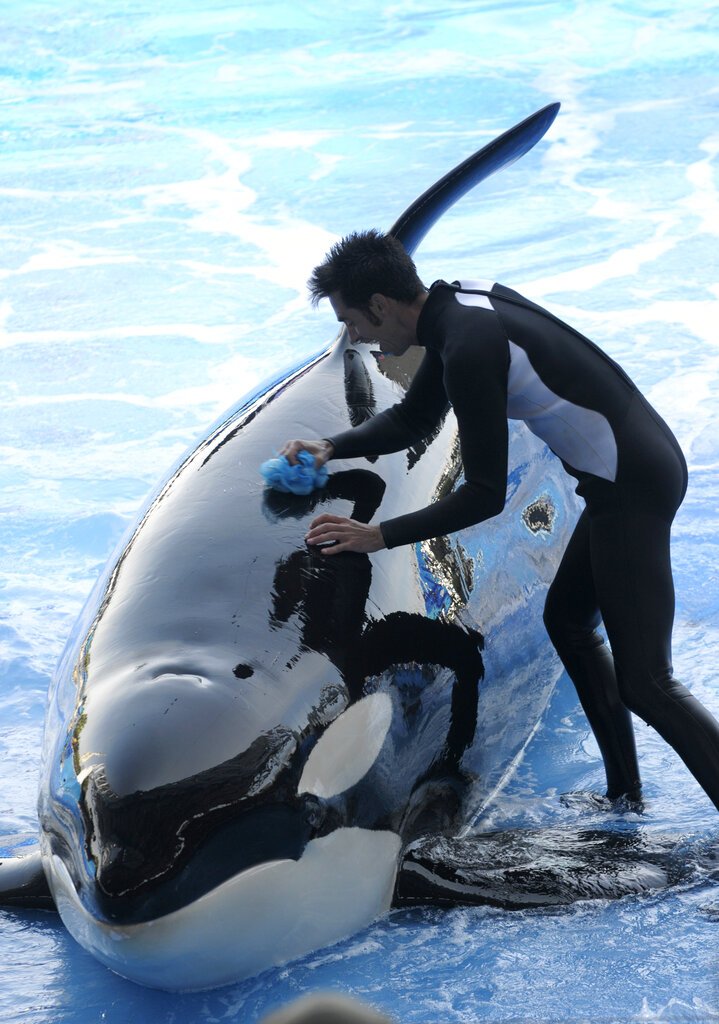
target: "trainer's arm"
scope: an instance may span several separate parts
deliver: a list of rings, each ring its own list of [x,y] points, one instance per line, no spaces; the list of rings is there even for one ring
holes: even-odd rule
[[[292,464],[296,462],[298,450],[305,449],[314,455],[318,466],[333,458],[352,458],[382,455],[406,449],[429,435],[445,415],[449,405],[443,382],[443,365],[436,352],[427,351],[403,400],[360,425],[326,439],[309,441],[296,439],[285,443],[280,452]]]
[[[503,510],[506,497],[508,452],[507,391],[509,352],[506,338],[495,318],[490,315],[482,318],[481,330],[448,337],[445,343],[445,387],[457,418],[465,481],[458,489],[429,506],[380,524],[385,544],[388,548],[454,532],[494,516]]]
[[[333,458],[349,458],[375,456],[403,450],[424,439],[431,433],[447,412],[449,401],[444,387],[442,362],[436,352],[427,350],[403,399],[395,405],[371,418],[360,425],[328,438],[333,447]]]

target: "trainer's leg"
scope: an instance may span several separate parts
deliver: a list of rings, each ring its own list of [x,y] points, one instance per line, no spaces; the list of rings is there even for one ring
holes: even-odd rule
[[[644,513],[593,517],[591,524],[591,548],[593,576],[602,615],[614,656],[621,698],[626,706],[652,726],[675,750],[714,803],[719,809],[719,723],[687,689],[672,676],[671,639],[674,611],[674,590],[670,558],[670,524],[660,516]]]
[[[577,690],[580,702],[595,736],[604,762],[607,780],[607,796],[613,799],[625,795],[638,800],[641,786],[631,715],[620,698],[613,658],[597,628],[601,619],[592,574],[589,519],[586,510],[580,517],[547,596],[544,618],[549,636]]]

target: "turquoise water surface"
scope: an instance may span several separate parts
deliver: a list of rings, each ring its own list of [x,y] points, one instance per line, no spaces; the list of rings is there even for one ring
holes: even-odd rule
[[[718,715],[719,607],[719,295],[717,159],[719,152],[719,6],[694,0],[463,2],[349,0],[341,5],[299,2],[0,0],[0,367],[0,473],[3,483],[0,528],[0,853],[20,852],[36,840],[35,793],[46,689],[55,662],[93,581],[151,486],[205,426],[260,379],[320,347],[335,332],[331,311],[309,309],[303,283],[334,238],[358,227],[387,227],[416,195],[477,147],[549,101],[562,101],[560,117],[536,151],[476,189],[436,226],[416,254],[423,278],[494,277],[568,318],[621,362],[676,432],[687,454],[691,484],[673,534],[678,597],[674,655],[676,674]],[[622,827],[677,836],[691,867],[681,886],[615,902],[584,902],[558,911],[509,913],[491,908],[398,911],[345,942],[241,984],[211,993],[179,996],[145,990],[110,973],[76,945],[53,914],[0,912],[0,1019],[12,1022],[252,1022],[296,996],[321,988],[350,992],[407,1023],[719,1021],[719,885],[702,854],[719,842],[717,812],[670,749],[640,722],[636,727],[648,806],[643,815],[624,815]],[[559,794],[603,787],[600,758],[568,681],[563,679],[522,765],[486,815],[484,827],[612,825],[618,816]]]

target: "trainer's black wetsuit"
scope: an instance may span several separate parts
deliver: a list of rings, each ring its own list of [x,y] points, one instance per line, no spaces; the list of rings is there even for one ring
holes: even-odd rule
[[[620,367],[588,339],[509,288],[484,282],[433,285],[419,317],[416,336],[427,352],[403,401],[360,426],[331,438],[337,458],[376,455],[401,450],[426,437],[451,405],[457,418],[465,482],[455,491],[427,507],[381,523],[385,544],[392,547],[455,531],[498,514],[504,506],[507,480],[508,417],[519,419],[547,443],[578,482],[576,490],[586,504],[549,591],[544,624],[573,682],[604,757],[609,796],[638,795],[640,784],[629,708],[650,724],[671,744],[719,809],[719,724],[672,674],[671,649],[674,597],[669,538],[671,523],[686,491],[686,464],[675,437]],[[602,619],[613,651],[608,651],[596,629]]]

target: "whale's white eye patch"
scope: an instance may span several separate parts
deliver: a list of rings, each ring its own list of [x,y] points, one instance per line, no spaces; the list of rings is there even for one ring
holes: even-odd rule
[[[392,719],[392,701],[387,693],[376,693],[367,696],[352,705],[329,726],[312,751],[306,763],[298,788],[298,793],[307,792],[322,798],[329,798],[346,790],[363,778],[374,763],[384,743]]]

